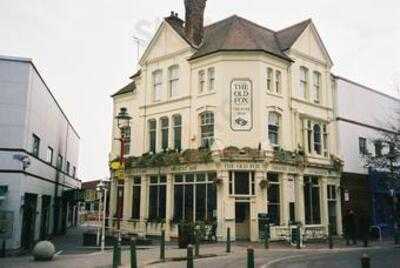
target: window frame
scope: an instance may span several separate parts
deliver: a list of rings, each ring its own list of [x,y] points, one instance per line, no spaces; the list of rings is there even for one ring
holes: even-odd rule
[[[273,91],[274,86],[273,83],[274,78],[273,75],[274,77],[273,69],[271,67],[267,67],[267,80],[266,78],[267,83],[266,87],[268,92],[272,93]]]
[[[165,151],[168,149],[169,145],[169,118],[165,116],[164,116],[159,119],[160,121],[160,133],[161,149]]]
[[[272,146],[278,146],[280,143],[280,134],[281,118],[281,114],[275,111],[270,111],[268,114],[267,129],[268,135],[267,135],[269,143]],[[271,117],[272,115],[276,115],[276,124],[271,124],[274,122],[271,122]],[[272,142],[270,136],[272,134],[274,134],[276,137],[276,141],[278,142],[274,143]],[[275,130],[271,129],[273,128],[277,128]]]
[[[299,89],[300,91],[301,88],[302,92],[298,92],[297,96],[303,99],[306,100],[308,95],[308,85],[309,77],[308,79],[309,70],[308,68],[304,66],[300,66],[299,71],[300,69],[299,76]],[[303,94],[300,94],[301,93]]]
[[[210,146],[214,143],[215,139],[215,117],[214,112],[210,111],[205,111],[199,114],[200,124],[199,123],[200,129],[200,145],[203,146]],[[208,128],[210,128],[211,129],[207,131],[203,131]]]
[[[148,139],[149,137],[148,146],[149,152],[151,152],[155,153],[157,150],[157,120],[155,119],[149,119],[148,122]],[[152,123],[154,123],[154,128],[152,128]]]
[[[48,146],[47,151],[46,158],[47,164],[48,162],[51,166],[53,162],[54,150],[51,146]],[[49,157],[49,152],[50,154],[50,160]]]
[[[148,214],[148,218],[150,221],[158,218],[161,219],[166,219],[167,212],[166,211],[166,202],[163,204],[160,201],[160,194],[162,190],[165,191],[165,200],[167,197],[167,176],[165,175],[153,175],[149,177],[148,190],[148,211],[147,209]],[[151,196],[151,187],[156,187],[157,191],[156,212],[156,213],[155,217],[150,217],[151,208],[152,208],[150,200]],[[160,215],[161,204],[162,205],[165,205],[164,206],[163,210],[165,215]],[[157,182],[152,182],[152,178],[157,178]]]
[[[313,102],[316,104],[320,104],[321,102],[321,90],[322,76],[320,72],[316,71],[314,71],[313,74]]]
[[[270,207],[274,207],[276,208],[277,216],[276,222],[272,223],[279,227],[281,224],[281,217],[282,219],[281,210],[281,189],[280,174],[275,172],[267,172],[267,179],[268,183],[267,194],[267,210],[269,215],[270,213]],[[276,202],[274,202],[270,201],[270,190],[272,186],[276,189],[278,198],[277,198]],[[272,175],[274,178],[274,180],[271,180]]]
[[[36,134],[32,134],[32,155],[35,157],[39,158],[40,156],[40,145],[41,139]]]
[[[179,83],[180,73],[180,69],[179,65],[176,64],[171,66],[168,69],[169,87],[169,97],[171,98],[179,96]],[[176,73],[173,72],[176,71]],[[175,90],[176,92],[173,91]],[[174,75],[175,73],[175,77]]]
[[[206,75],[205,70],[199,70],[198,73],[198,79],[199,85],[198,85],[199,87],[198,92],[199,90],[199,94],[203,94],[205,92],[206,82]]]
[[[122,128],[121,129],[121,138],[125,139],[124,140],[124,155],[129,155],[131,150],[131,140],[132,130],[131,126],[126,126]]]
[[[141,197],[142,193],[141,192],[142,186],[141,181],[142,183],[142,177],[140,176],[134,176],[132,180],[132,200],[131,215],[131,219],[137,220],[141,220],[140,219],[141,208],[140,210],[141,203]],[[139,192],[139,198],[135,197],[134,192],[135,194],[135,190],[139,189],[138,194]],[[139,201],[137,205],[135,201]]]
[[[319,177],[311,176],[304,176],[304,206],[305,224],[308,225],[318,225],[322,223],[321,210],[321,188],[319,183],[320,179]],[[314,194],[318,192],[318,203],[317,201],[314,205]],[[309,212],[307,216],[307,205],[309,205],[308,212]],[[317,188],[316,192],[313,191]],[[308,193],[305,192],[308,190]],[[305,199],[308,197],[308,200]],[[317,215],[313,214],[317,213]]]
[[[210,92],[215,90],[215,68],[213,67],[209,67],[207,70],[208,89],[209,93]]]
[[[367,146],[367,139],[363,137],[359,137],[359,154],[364,156],[369,154]]]
[[[161,69],[157,69],[159,70],[155,70],[152,74],[153,82],[153,95],[152,97],[154,102],[157,102],[161,101],[162,97],[162,83],[163,77],[162,79],[163,74]]]
[[[229,172],[228,170],[229,180],[229,196],[242,197],[250,197],[255,196],[255,173],[254,171],[246,170],[230,170]],[[237,193],[236,190],[236,178],[235,174],[238,173],[248,173],[249,178],[248,185],[248,194]]]
[[[280,70],[275,70],[275,90],[276,94],[281,94],[282,82],[282,74]]]
[[[173,142],[174,148],[175,150],[180,151],[182,150],[182,116],[179,114],[174,114],[172,117],[173,138]],[[179,125],[178,123],[179,121]],[[179,132],[179,136],[178,134]]]

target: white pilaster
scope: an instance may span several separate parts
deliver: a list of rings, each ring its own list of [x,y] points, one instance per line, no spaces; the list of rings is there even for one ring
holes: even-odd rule
[[[303,174],[300,174],[295,177],[295,215],[296,221],[301,222],[303,226],[305,224],[305,220],[304,201],[304,179]]]

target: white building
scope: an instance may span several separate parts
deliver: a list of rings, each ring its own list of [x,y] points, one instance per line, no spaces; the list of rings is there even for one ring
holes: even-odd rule
[[[0,56],[0,189],[0,240],[6,239],[6,249],[30,248],[35,241],[46,239],[51,235],[62,232],[75,221],[76,210],[73,198],[74,189],[80,189],[81,183],[76,177],[78,162],[79,139],[78,135],[32,62],[31,59]],[[9,216],[12,220],[12,230],[9,229]]]
[[[341,182],[344,192],[346,192],[343,205],[346,209],[350,208],[354,210],[356,214],[368,212],[374,224],[379,224],[380,218],[385,218],[385,215],[378,216],[381,213],[385,214],[385,208],[380,205],[379,195],[384,194],[381,187],[376,184],[379,179],[377,175],[371,174],[365,166],[365,161],[364,156],[368,154],[374,155],[384,153],[390,148],[386,145],[375,141],[382,137],[383,132],[390,131],[389,125],[398,122],[398,114],[400,111],[400,100],[342,77],[335,76],[335,109],[337,124],[337,141],[340,157],[344,160],[344,164]],[[385,195],[389,196],[387,190]]]

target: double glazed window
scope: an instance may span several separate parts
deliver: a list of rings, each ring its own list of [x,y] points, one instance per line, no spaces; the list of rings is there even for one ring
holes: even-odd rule
[[[274,112],[270,112],[268,115],[268,135],[269,143],[272,145],[278,145],[279,143],[279,128],[280,116],[278,113]]]
[[[275,224],[276,225],[280,225],[280,188],[279,177],[277,173],[269,173],[267,174],[268,186],[268,193],[267,197],[268,203],[268,214],[270,217],[271,223]]]
[[[216,175],[215,173],[198,173],[194,174],[183,174],[175,175],[174,182],[174,221],[177,222],[183,220],[191,222],[198,221],[211,221],[214,219],[216,207],[216,186],[214,182]]]
[[[178,65],[174,65],[174,66],[169,67],[169,97],[174,97],[179,95],[178,89],[179,77],[179,67]]]
[[[156,144],[157,128],[157,124],[156,120],[152,119],[148,121],[149,127],[149,151],[152,152],[156,152]]]
[[[134,219],[140,219],[140,211],[141,191],[141,177],[137,176],[136,178],[136,175],[133,179],[133,183],[132,200],[132,205],[131,218]]]
[[[169,132],[169,119],[166,117],[164,117],[160,119],[161,129],[161,146],[164,151],[168,148]]]
[[[158,71],[153,72],[153,101],[159,101],[161,100],[162,90],[162,71],[160,70],[156,70]]]
[[[149,191],[149,209],[148,218],[151,222],[151,220],[161,219],[165,219],[166,211],[166,176],[151,176],[150,178]]]
[[[321,223],[320,212],[320,190],[318,181],[318,177],[314,177],[308,176],[304,178],[304,198],[305,216],[305,220],[306,224],[319,224]]]
[[[208,147],[212,145],[214,141],[214,113],[212,112],[203,112],[200,116],[200,121],[201,141],[201,146]]]
[[[34,134],[32,136],[32,152],[33,156],[38,157],[39,157],[40,145],[40,138]]]
[[[181,134],[182,136],[182,119],[180,115],[175,115],[172,117],[173,123],[173,133],[174,145],[174,149],[178,151],[181,151],[182,147]]]
[[[308,80],[308,70],[306,67],[302,66],[300,68],[300,75],[298,91],[298,97],[305,99],[307,98]]]

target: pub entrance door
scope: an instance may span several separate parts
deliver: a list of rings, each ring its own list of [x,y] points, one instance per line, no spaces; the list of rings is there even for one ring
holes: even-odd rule
[[[24,198],[23,213],[23,217],[21,237],[21,243],[22,247],[26,249],[30,249],[33,247],[35,236],[35,224],[36,220],[37,200],[37,195],[35,194],[25,193]]]
[[[236,201],[235,204],[235,222],[236,240],[250,240],[250,202],[248,201]]]

